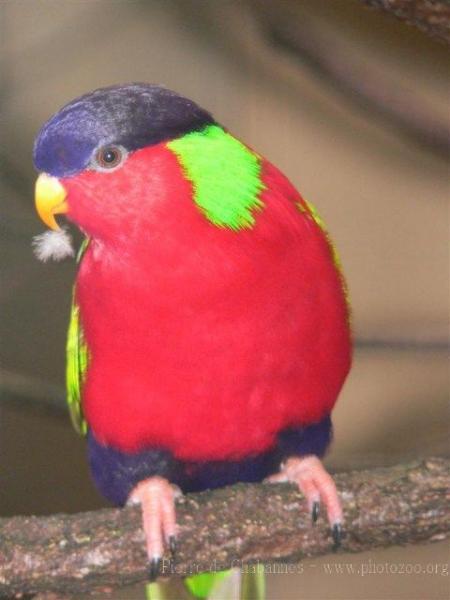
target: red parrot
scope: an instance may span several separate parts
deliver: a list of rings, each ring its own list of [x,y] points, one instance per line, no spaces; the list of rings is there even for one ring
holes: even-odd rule
[[[86,236],[75,285],[68,341],[68,400],[75,423],[87,436],[89,461],[94,480],[105,497],[117,504],[141,502],[152,576],[157,575],[165,543],[174,548],[176,539],[175,490],[194,491],[227,485],[238,481],[285,480],[296,482],[305,495],[315,521],[321,500],[325,503],[335,542],[339,541],[342,513],[335,485],[320,461],[331,439],[330,414],[351,365],[351,340],[345,283],[333,247],[318,215],[276,167],[236,138],[194,102],[158,85],[130,84],[98,89],[67,104],[42,127],[34,147],[34,163],[40,174],[36,188],[36,206],[41,218],[53,229],[58,229],[54,214],[64,213]]]

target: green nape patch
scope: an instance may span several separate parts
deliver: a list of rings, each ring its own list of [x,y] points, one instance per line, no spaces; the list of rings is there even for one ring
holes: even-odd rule
[[[174,152],[179,160],[187,178],[192,182],[194,190],[194,200],[209,221],[219,227],[225,227],[235,230],[252,227],[255,222],[254,212],[263,208],[259,193],[265,188],[260,176],[261,171],[260,158],[230,134],[217,125],[211,125],[200,131],[190,133],[167,144],[168,148]]]

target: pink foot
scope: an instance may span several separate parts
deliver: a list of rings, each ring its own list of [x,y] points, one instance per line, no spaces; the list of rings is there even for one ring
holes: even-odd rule
[[[142,508],[143,527],[146,539],[147,552],[150,563],[150,580],[154,580],[158,576],[165,544],[169,546],[172,553],[175,551],[177,530],[175,508],[175,498],[182,494],[178,488],[165,479],[158,476],[154,476],[141,482],[133,489],[128,498],[127,504],[140,504]]]
[[[300,490],[305,496],[313,522],[317,520],[319,513],[321,499],[324,502],[331,527],[335,548],[340,545],[342,530],[343,513],[335,484],[332,478],[325,469],[320,459],[312,455],[301,457],[292,457],[286,460],[280,468],[280,472],[268,478],[268,481],[272,483],[288,481],[297,484]]]

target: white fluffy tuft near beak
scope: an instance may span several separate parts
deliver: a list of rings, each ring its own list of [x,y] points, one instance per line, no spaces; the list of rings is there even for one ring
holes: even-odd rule
[[[56,261],[60,261],[68,257],[73,257],[75,253],[73,248],[72,239],[69,233],[64,229],[57,230],[50,230],[35,236],[32,241],[33,251],[37,259],[43,262],[47,262],[51,259]]]

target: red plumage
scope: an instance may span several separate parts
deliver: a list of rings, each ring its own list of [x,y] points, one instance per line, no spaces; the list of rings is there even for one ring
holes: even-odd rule
[[[194,203],[192,185],[184,176],[176,157],[163,143],[133,152],[124,167],[112,173],[85,171],[62,180],[68,192],[69,217],[93,238],[80,267],[75,290],[91,358],[84,393],[83,406],[86,419],[98,440],[123,451],[134,451],[154,445],[169,448],[177,458],[188,460],[237,459],[269,449],[278,432],[289,426],[315,423],[331,411],[350,366],[351,348],[347,309],[342,279],[335,265],[327,238],[308,212],[299,210],[300,195],[271,163],[262,160],[263,209],[255,214],[255,227],[236,231],[211,225]]]

